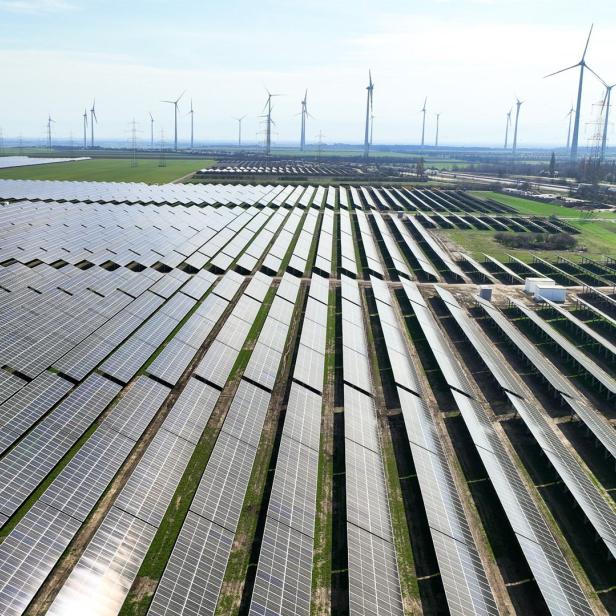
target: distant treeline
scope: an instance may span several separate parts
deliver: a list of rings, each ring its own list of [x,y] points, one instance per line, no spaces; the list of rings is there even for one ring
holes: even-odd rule
[[[550,250],[571,250],[576,246],[577,242],[574,236],[567,233],[557,233],[553,234],[543,233],[521,232],[517,233],[511,232],[500,232],[495,234],[495,240],[510,248],[523,249]]]

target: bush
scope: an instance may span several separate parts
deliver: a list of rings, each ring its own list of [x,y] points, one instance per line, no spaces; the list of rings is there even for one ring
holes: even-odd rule
[[[557,234],[522,232],[517,233],[509,232],[500,232],[495,234],[496,240],[509,248],[543,250],[553,250],[564,251],[573,249],[577,243],[576,238],[567,233],[555,233]]]

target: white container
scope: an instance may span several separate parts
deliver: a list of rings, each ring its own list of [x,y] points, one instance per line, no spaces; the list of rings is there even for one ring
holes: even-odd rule
[[[486,300],[487,301],[491,301],[492,292],[492,288],[488,286],[480,286],[479,289],[479,297]]]
[[[540,302],[546,299],[556,303],[564,303],[566,299],[566,290],[563,286],[553,285],[537,285],[535,288],[534,297],[535,301]]]
[[[555,286],[555,280],[545,277],[529,277],[525,279],[524,292],[528,294],[534,295],[535,293],[536,287],[540,285],[545,287],[550,286]]]

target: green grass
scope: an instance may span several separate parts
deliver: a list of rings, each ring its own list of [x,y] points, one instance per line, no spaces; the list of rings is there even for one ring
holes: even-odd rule
[[[601,258],[606,255],[616,255],[616,222],[602,221],[585,222],[581,221],[571,221],[571,224],[580,230],[580,234],[576,236],[578,247],[586,247],[586,252],[572,251],[535,251],[510,249],[494,239],[496,231],[486,231],[451,229],[438,231],[458,245],[476,259],[483,261],[483,252],[501,260],[507,260],[507,254],[513,255],[524,261],[531,261],[533,254],[549,260],[555,259],[556,256],[561,255],[576,261],[581,255],[593,258]]]
[[[480,199],[492,199],[516,209],[520,214],[542,216],[556,216],[566,218],[579,218],[585,214],[580,209],[566,207],[550,203],[541,203],[536,201],[490,191],[470,191],[469,194]],[[600,212],[595,215],[599,218],[616,218],[616,212]]]
[[[49,180],[96,181],[141,182],[153,184],[158,183],[166,183],[183,177],[202,168],[211,166],[215,161],[209,159],[179,160],[166,160],[166,167],[159,167],[159,162],[157,158],[139,159],[136,167],[131,166],[131,159],[108,159],[100,158],[90,160],[54,163],[13,168],[0,170],[0,179]]]

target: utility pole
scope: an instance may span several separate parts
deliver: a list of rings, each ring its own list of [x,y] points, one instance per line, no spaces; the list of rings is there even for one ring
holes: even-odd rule
[[[137,153],[137,131],[136,122],[133,117],[132,124],[131,136],[132,146],[132,154],[131,167],[134,168],[138,166]]]
[[[165,130],[161,129],[160,146],[160,155],[159,160],[158,167],[166,167],[165,147],[164,136],[164,131]]]
[[[317,160],[320,161],[321,159],[322,150],[323,142],[323,136],[324,136],[321,130],[319,132],[317,146]]]

